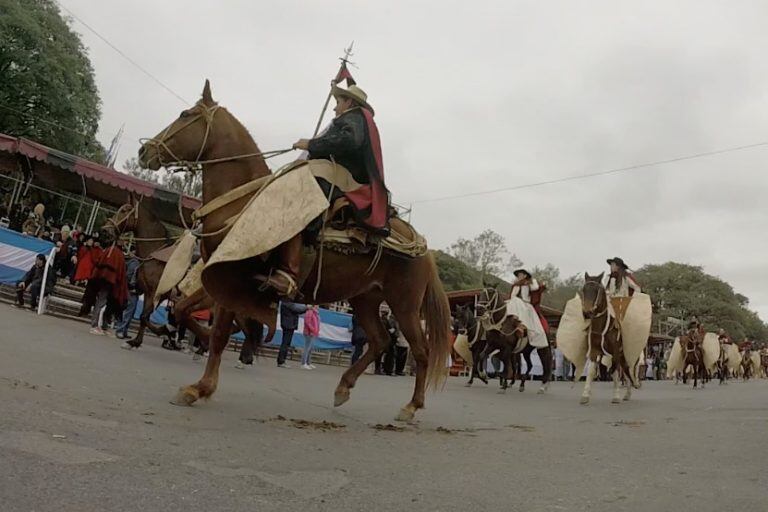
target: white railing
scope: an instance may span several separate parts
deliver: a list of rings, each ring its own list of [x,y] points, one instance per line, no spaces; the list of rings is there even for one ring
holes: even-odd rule
[[[52,268],[55,256],[58,251],[58,247],[53,247],[46,260],[42,283],[41,284],[40,294],[38,298],[38,305],[37,314],[40,315],[44,314],[47,302],[45,293],[49,271],[54,271]]]

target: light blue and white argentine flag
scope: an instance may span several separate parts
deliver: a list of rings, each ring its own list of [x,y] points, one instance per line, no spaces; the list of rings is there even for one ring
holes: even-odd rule
[[[34,264],[36,255],[42,253],[47,257],[53,248],[54,244],[4,228],[0,228],[0,283],[9,284],[16,284]]]

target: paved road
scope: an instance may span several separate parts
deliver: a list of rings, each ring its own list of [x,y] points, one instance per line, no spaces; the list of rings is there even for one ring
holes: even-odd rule
[[[696,391],[666,382],[646,384],[630,404],[610,405],[610,385],[597,384],[591,406],[578,406],[579,390],[557,382],[547,396],[512,391],[500,396],[493,387],[464,388],[462,379],[451,379],[443,392],[428,395],[428,409],[420,413],[419,422],[400,431],[376,430],[375,424],[388,424],[411,394],[411,378],[363,376],[349,403],[337,410],[330,406],[340,367],[322,367],[314,372],[276,369],[272,359],[264,359],[248,371],[234,369],[235,355],[227,352],[219,390],[214,399],[189,409],[168,404],[177,386],[197,380],[203,367],[183,354],[167,352],[153,343],[137,352],[121,351],[114,339],[90,336],[85,324],[35,315],[0,304],[0,507],[1,511],[286,511],[394,510],[443,511],[492,510],[519,511],[576,510],[604,511],[768,511],[768,381],[754,381]]]

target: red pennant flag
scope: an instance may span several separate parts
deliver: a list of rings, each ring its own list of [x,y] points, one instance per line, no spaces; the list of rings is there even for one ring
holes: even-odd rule
[[[356,83],[354,79],[348,69],[345,62],[343,63],[336,78],[335,83],[339,83],[346,80],[348,86],[355,85]]]

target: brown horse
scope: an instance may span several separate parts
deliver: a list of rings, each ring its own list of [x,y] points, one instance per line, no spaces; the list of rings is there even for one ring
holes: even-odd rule
[[[144,295],[143,309],[140,318],[140,326],[135,338],[125,342],[123,348],[138,348],[142,345],[145,329],[149,328],[154,334],[161,337],[171,335],[166,326],[158,326],[151,323],[149,319],[154,307],[153,298],[166,264],[165,262],[152,256],[157,251],[172,244],[173,240],[166,228],[148,204],[141,197],[137,199],[131,192],[127,204],[122,205],[112,217],[105,222],[103,229],[115,237],[129,232],[134,234],[136,254],[141,261],[137,276],[137,285]],[[174,315],[179,326],[184,326],[194,333],[200,344],[198,355],[202,354],[208,350],[210,330],[192,318],[191,314],[196,311],[213,308],[213,301],[202,288],[191,295],[176,301],[174,307]],[[262,343],[263,324],[238,317],[236,323],[245,335],[239,358],[241,364],[250,366],[253,362],[255,349]],[[273,328],[268,336],[268,343],[274,332]],[[159,299],[169,299],[169,293]]]
[[[155,252],[172,244],[174,240],[169,233],[167,229],[141,198],[137,199],[133,194],[129,194],[127,203],[121,206],[117,211],[114,216],[106,221],[102,229],[116,237],[129,232],[133,232],[137,240],[135,244],[136,255],[141,261],[137,276],[137,284],[144,294],[145,298],[141,315],[139,328],[136,337],[126,342],[126,348],[139,348],[143,342],[144,332],[148,327],[155,335],[162,337],[168,333],[163,327],[151,324],[149,319],[153,309],[153,298],[159,281],[165,267],[165,263],[150,256]]]
[[[376,254],[347,255],[326,250],[322,259],[322,278],[318,285],[318,272],[314,268],[300,291],[306,297],[312,297],[311,303],[322,304],[348,299],[369,338],[369,350],[343,374],[335,392],[334,404],[338,406],[346,402],[355,383],[366,367],[382,354],[389,339],[379,315],[379,307],[384,301],[388,303],[409,343],[416,365],[415,389],[411,401],[401,409],[397,419],[410,421],[417,410],[424,407],[427,384],[439,385],[446,376],[446,364],[450,351],[450,310],[432,254],[409,258],[382,253],[378,265],[372,265]],[[143,146],[138,153],[143,166],[156,170],[166,162],[181,161],[201,164],[203,173],[203,201],[205,205],[235,188],[271,174],[258,147],[242,124],[224,108],[214,103],[207,80],[201,100]],[[216,390],[222,351],[225,347],[234,312],[223,308],[215,295],[216,302],[210,356],[203,376],[197,383],[182,388],[176,398],[177,403],[187,405],[212,395]],[[261,257],[243,261],[242,269],[231,276],[249,289],[238,297],[222,296],[226,300],[242,299],[241,312],[252,318],[275,318],[275,297],[260,291],[261,283],[250,277],[265,270]],[[251,192],[216,209],[203,218],[202,253],[206,261],[222,241],[222,230],[227,220],[239,213],[252,196]],[[420,312],[425,321],[426,329],[421,328]]]
[[[741,364],[743,372],[743,376],[744,382],[755,376],[755,370],[753,362],[751,355],[751,348],[745,348],[742,355],[742,359]]]
[[[608,368],[613,377],[614,386],[612,403],[617,404],[631,399],[632,386],[636,386],[635,376],[629,369],[624,353],[618,321],[609,312],[607,293],[602,283],[603,273],[597,276],[591,276],[586,272],[585,282],[579,293],[582,303],[582,310],[584,318],[590,321],[588,336],[588,348],[586,365],[587,373],[586,380],[580,403],[588,405],[591,395],[591,384],[597,375],[598,365],[602,364]],[[622,398],[620,391],[620,382],[626,378],[626,391]]]
[[[530,377],[533,367],[531,359],[531,352],[535,349],[541,361],[543,370],[542,383],[538,393],[542,394],[547,390],[552,376],[552,350],[549,344],[545,347],[534,347],[529,343],[527,328],[520,319],[513,315],[507,315],[506,305],[497,289],[488,288],[483,291],[483,300],[478,303],[477,313],[487,341],[486,346],[479,358],[483,364],[489,355],[498,350],[499,358],[504,364],[505,370],[500,377],[501,391],[507,390],[509,378],[514,385],[515,376],[519,375],[521,383],[518,391],[524,391],[526,382]],[[525,374],[521,372],[521,356],[525,359],[527,366]]]
[[[696,329],[692,329],[687,333],[680,337],[680,343],[683,350],[683,367],[682,374],[683,384],[687,384],[688,368],[691,368],[694,380],[693,389],[697,389],[698,380],[701,379],[703,389],[707,376],[707,371],[704,360],[704,355],[701,335]]]
[[[481,354],[484,353],[487,343],[482,327],[476,317],[471,306],[458,305],[456,309],[455,314],[455,319],[460,332],[467,335],[473,360],[469,381],[465,385],[471,387],[476,377],[487,385],[488,381],[482,365]]]

